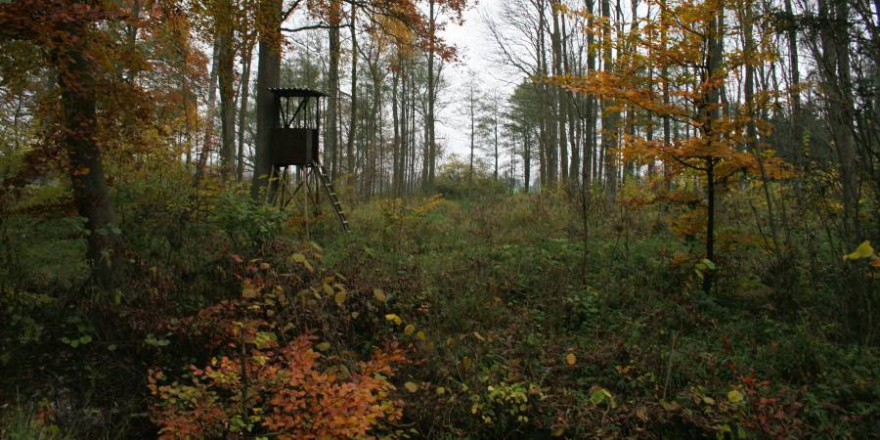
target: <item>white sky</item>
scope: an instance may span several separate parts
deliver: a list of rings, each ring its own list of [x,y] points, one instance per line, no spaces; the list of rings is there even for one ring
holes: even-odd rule
[[[509,95],[520,80],[520,74],[498,62],[497,45],[485,25],[481,16],[498,16],[497,12],[504,0],[481,0],[476,6],[468,9],[464,15],[464,26],[459,26],[449,23],[442,34],[444,39],[458,48],[460,59],[458,63],[451,64],[444,68],[444,74],[450,85],[449,89],[440,98],[447,102],[461,97],[471,71],[475,73],[480,82],[480,88],[486,92],[497,90],[502,97]],[[462,113],[460,103],[452,102],[437,115],[438,121],[436,128],[438,140],[446,147],[444,161],[452,151],[465,158],[469,153],[469,123]]]

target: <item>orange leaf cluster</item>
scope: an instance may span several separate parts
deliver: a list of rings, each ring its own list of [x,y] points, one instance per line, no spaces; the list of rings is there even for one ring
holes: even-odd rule
[[[274,439],[295,439],[369,438],[370,432],[382,423],[395,422],[402,416],[401,402],[390,398],[395,388],[389,380],[395,373],[393,365],[405,361],[402,352],[396,349],[385,352],[377,350],[370,359],[347,366],[342,364],[329,366],[312,347],[315,337],[303,335],[277,351],[252,349],[245,357],[212,359],[211,365],[201,368],[190,366],[189,383],[164,384],[166,377],[161,370],[153,370],[148,377],[150,393],[157,398],[151,415],[160,428],[160,439],[215,438],[233,437],[243,432],[272,434]]]

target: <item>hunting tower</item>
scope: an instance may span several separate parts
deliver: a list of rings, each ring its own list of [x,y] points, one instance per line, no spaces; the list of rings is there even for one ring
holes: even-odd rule
[[[269,155],[272,167],[272,175],[269,179],[280,181],[280,197],[276,200],[281,206],[285,205],[286,184],[288,167],[293,166],[298,168],[299,182],[288,201],[302,188],[306,188],[306,201],[313,200],[314,206],[318,206],[319,185],[323,187],[344,230],[349,232],[349,225],[343,211],[337,194],[324,167],[319,162],[320,153],[321,101],[326,95],[320,91],[303,88],[269,88],[273,96],[273,110],[274,118],[269,149]]]

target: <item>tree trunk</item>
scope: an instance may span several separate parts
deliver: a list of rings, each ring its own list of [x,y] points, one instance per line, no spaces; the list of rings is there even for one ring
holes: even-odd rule
[[[606,193],[609,203],[613,203],[617,189],[617,173],[618,169],[617,158],[617,137],[618,113],[617,109],[609,110],[608,106],[614,107],[617,103],[605,101],[603,107],[602,128],[602,147],[604,159]],[[603,32],[603,70],[609,74],[613,73],[612,45],[610,5],[610,0],[602,0]]]
[[[208,103],[204,140],[202,150],[199,156],[195,175],[194,184],[197,186],[201,178],[207,165],[210,154],[213,148],[216,110],[216,89],[218,81],[219,56],[220,46],[219,41],[215,39],[212,55],[212,67],[209,79],[210,83],[208,86]]]
[[[475,115],[476,97],[474,91],[475,84],[471,84],[468,97],[469,103],[470,129],[470,150],[469,171],[468,178],[469,186],[472,185],[474,172],[474,161],[475,139]]]
[[[341,7],[340,0],[331,0],[329,16],[329,61],[327,78],[328,82],[328,98],[325,131],[325,153],[328,157],[331,178],[335,178],[337,173],[338,156],[338,138],[339,116],[338,112],[339,88],[340,37],[339,25],[341,18]]]
[[[523,133],[524,145],[523,161],[524,173],[524,181],[525,193],[529,194],[531,185],[531,157],[532,147],[531,138],[531,127],[526,126]]]
[[[660,39],[661,41],[660,50],[665,52],[667,44],[667,20],[668,14],[666,0],[660,0]],[[668,114],[668,112],[664,112],[662,119],[663,129],[663,142],[665,147],[670,147],[672,143],[672,135],[671,118]],[[662,87],[663,100],[664,106],[669,106],[670,102],[669,84],[668,77],[668,68],[665,62],[661,69]],[[666,183],[667,190],[671,189],[671,176],[668,172],[668,167],[664,164],[663,170]]]
[[[558,126],[556,130],[558,137],[558,147],[553,148],[555,159],[558,155],[558,160],[553,161],[554,169],[559,163],[561,174],[561,178],[562,182],[568,182],[568,148],[566,134],[566,111],[567,107],[564,101],[564,93],[554,86],[553,91],[554,108]],[[558,76],[563,75],[562,66],[562,59],[564,55],[562,52],[561,37],[561,32],[559,22],[559,0],[553,0],[551,4],[553,23],[552,39],[553,63],[554,74]]]
[[[493,98],[493,123],[494,145],[494,180],[498,181],[499,165],[499,119],[498,98],[497,93]]]
[[[427,79],[428,105],[426,118],[427,150],[428,157],[426,162],[428,166],[426,185],[426,190],[430,191],[433,190],[435,174],[436,145],[435,130],[435,103],[436,99],[434,61],[435,56],[436,22],[435,0],[429,0],[429,23],[428,73]]]
[[[399,89],[400,75],[399,70],[392,71],[392,115],[393,129],[392,152],[392,163],[393,161],[391,181],[392,179],[392,195],[400,197],[400,192],[399,179],[401,155],[401,144],[400,127],[398,89]]]
[[[264,19],[259,45],[257,80],[256,113],[257,132],[255,142],[255,155],[254,174],[251,192],[253,198],[259,201],[261,189],[266,188],[271,170],[269,151],[272,129],[275,116],[273,110],[273,94],[267,89],[279,87],[280,77],[281,53],[281,40],[280,31],[282,12],[282,0],[260,0],[261,15]]]
[[[777,259],[781,258],[779,237],[773,201],[770,191],[770,187],[764,163],[764,154],[758,147],[757,113],[754,100],[755,82],[755,69],[751,61],[755,55],[755,43],[751,29],[754,24],[751,2],[744,2],[740,16],[744,34],[744,54],[746,58],[745,69],[745,101],[748,119],[747,130],[747,145],[750,152],[756,159],[759,167],[759,171],[768,212],[767,221],[770,227],[774,253]]]
[[[713,144],[720,138],[719,128],[714,125],[721,122],[720,95],[721,84],[714,84],[721,74],[723,49],[724,25],[723,21],[724,11],[723,1],[721,1],[720,7],[712,21],[711,28],[708,33],[708,58],[707,62],[708,70],[704,78],[704,82],[709,84],[703,111],[704,119],[701,129],[703,136],[709,144],[710,155],[705,158],[706,190],[708,199],[707,208],[706,258],[715,264],[714,237],[716,210],[716,200],[715,157],[711,156]],[[704,274],[703,289],[705,293],[710,293],[714,280],[714,272],[710,270]]]
[[[352,55],[351,66],[350,111],[349,134],[346,151],[347,157],[347,168],[346,172],[352,174],[352,179],[355,172],[354,147],[356,133],[357,105],[357,79],[358,71],[357,67],[358,57],[358,45],[355,25],[356,21],[357,7],[356,3],[352,3],[351,10],[351,22],[350,29],[352,41]]]
[[[238,142],[237,161],[236,178],[240,183],[243,179],[245,166],[244,153],[245,135],[247,127],[247,115],[249,103],[250,85],[250,80],[252,60],[253,44],[249,44],[242,59],[242,66],[243,72],[241,82],[241,98],[238,125],[239,129],[238,134]]]
[[[112,279],[111,268],[116,266],[111,260],[117,241],[117,233],[112,227],[114,214],[104,173],[99,145],[95,139],[96,121],[96,93],[93,66],[85,52],[88,39],[88,24],[84,22],[72,22],[62,27],[63,44],[58,44],[53,56],[58,73],[58,83],[61,91],[62,123],[62,141],[68,156],[74,200],[78,215],[86,220],[87,238],[87,258],[91,264],[93,279],[103,287],[108,287]]]
[[[219,10],[216,19],[216,26],[217,40],[219,48],[217,61],[220,97],[221,129],[220,168],[222,178],[226,179],[233,174],[235,161],[235,140],[234,63],[235,57],[233,27],[232,19],[233,7],[231,0],[221,0],[218,6]]]
[[[596,98],[592,95],[588,95],[586,99],[586,118],[584,130],[583,163],[583,185],[587,188],[592,187],[594,176],[593,156],[596,155],[595,132],[597,119],[596,110]],[[596,69],[596,59],[594,47],[594,37],[592,33],[587,34],[587,52],[588,50],[587,63],[588,75],[593,75]],[[595,5],[593,0],[587,0],[587,7],[590,15],[588,19],[588,27],[592,28],[594,23],[593,14]]]

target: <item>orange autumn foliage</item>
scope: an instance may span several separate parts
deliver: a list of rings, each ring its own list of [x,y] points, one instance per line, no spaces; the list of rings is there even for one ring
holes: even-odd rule
[[[151,394],[158,399],[150,414],[160,428],[160,439],[236,438],[246,432],[249,436],[263,434],[280,439],[372,438],[370,432],[382,423],[393,423],[402,417],[401,403],[390,396],[395,388],[388,380],[395,375],[393,365],[404,360],[402,352],[396,349],[385,351],[376,350],[369,360],[347,365],[340,363],[330,364],[312,348],[315,337],[302,335],[282,348],[267,342],[264,348],[255,348],[247,355],[243,367],[241,357],[212,358],[211,364],[201,369],[191,365],[188,383],[173,382],[167,385],[165,373],[157,369],[151,371],[148,381]]]

